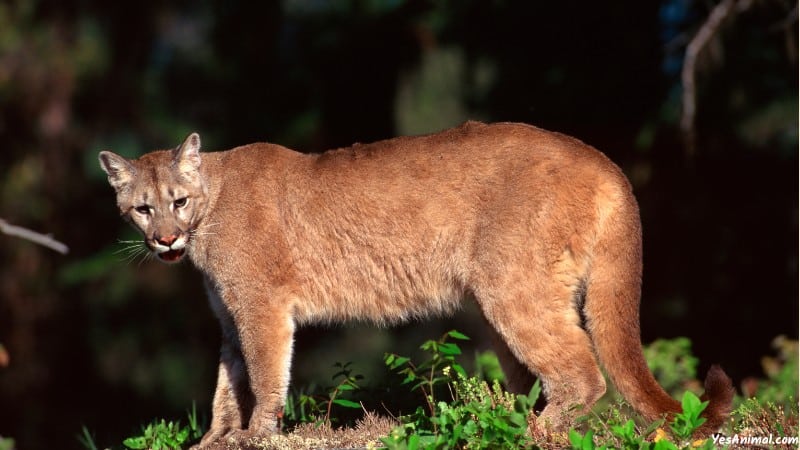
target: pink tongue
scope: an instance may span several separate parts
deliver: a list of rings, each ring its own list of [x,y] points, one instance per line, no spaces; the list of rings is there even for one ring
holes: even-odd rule
[[[159,258],[163,260],[171,262],[176,261],[182,256],[183,252],[182,250],[169,250],[169,251],[158,254]]]

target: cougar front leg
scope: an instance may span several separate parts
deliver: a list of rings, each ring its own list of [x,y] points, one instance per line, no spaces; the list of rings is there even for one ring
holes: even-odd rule
[[[254,297],[250,304],[259,307],[245,308],[234,318],[238,329],[242,353],[249,377],[250,389],[252,393],[253,405],[246,432],[234,432],[229,436],[239,441],[252,437],[268,435],[277,431],[278,418],[282,414],[289,383],[294,326],[292,316],[284,301],[272,299],[272,303],[280,306],[271,307],[267,304],[258,302]]]
[[[222,441],[224,437],[247,428],[248,422],[251,415],[254,402],[253,396],[249,385],[249,378],[240,343],[239,335],[234,318],[223,299],[219,289],[210,279],[206,278],[205,282],[209,303],[220,323],[222,340],[217,384],[212,405],[212,418],[210,427],[197,446],[192,447],[193,450],[216,448],[214,444]]]
[[[248,383],[248,377],[242,355],[238,348],[223,337],[225,341],[222,345],[216,390],[214,395],[212,409],[212,421],[209,429],[202,439],[199,446],[193,448],[200,449],[223,438],[232,432],[246,428],[253,408],[253,398]]]

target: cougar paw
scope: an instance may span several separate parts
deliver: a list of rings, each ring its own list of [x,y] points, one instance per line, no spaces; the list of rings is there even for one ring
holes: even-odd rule
[[[229,447],[225,444],[226,437],[233,432],[229,430],[227,431],[209,430],[203,437],[199,443],[190,447],[189,450],[225,450]]]

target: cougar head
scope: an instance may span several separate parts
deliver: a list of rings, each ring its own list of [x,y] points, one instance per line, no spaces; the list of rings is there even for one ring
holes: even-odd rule
[[[117,195],[117,202],[121,215],[143,234],[145,246],[160,260],[167,263],[176,263],[183,258],[194,234],[204,215],[207,203],[207,187],[201,173],[200,138],[197,133],[191,133],[181,145],[170,151],[157,151],[146,154],[136,160],[129,160],[110,151],[99,152],[99,161]]]

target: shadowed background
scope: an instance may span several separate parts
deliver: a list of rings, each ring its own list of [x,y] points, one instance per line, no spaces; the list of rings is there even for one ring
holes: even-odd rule
[[[115,444],[153,416],[178,417],[196,400],[199,411],[208,411],[214,384],[219,330],[206,303],[200,278],[187,264],[171,268],[150,260],[128,259],[120,240],[139,238],[117,216],[113,193],[97,163],[97,152],[108,148],[129,157],[179,144],[190,131],[199,131],[207,152],[257,141],[268,141],[308,152],[396,136],[437,131],[469,119],[524,122],[570,134],[604,151],[629,175],[641,206],[646,251],[641,323],[644,343],[660,337],[690,336],[703,373],[712,362],[721,363],[737,383],[745,376],[761,376],[760,357],[770,352],[770,339],[782,333],[796,338],[798,327],[798,92],[796,3],[779,0],[739,3],[700,52],[694,69],[697,111],[691,143],[679,128],[685,50],[716,3],[686,0],[599,2],[381,0],[249,2],[232,0],[110,2],[21,0],[0,3],[0,219],[51,234],[71,247],[67,256],[0,234],[0,341],[11,360],[0,372],[0,435],[16,437],[18,448],[78,447],[74,437],[85,424],[103,445]],[[354,361],[357,370],[377,385],[386,374],[380,359],[384,351],[409,353],[422,341],[455,327],[474,337],[475,349],[486,348],[481,320],[468,310],[455,318],[380,330],[362,326],[305,329],[298,334],[293,372],[295,385],[329,379],[334,362]]]

